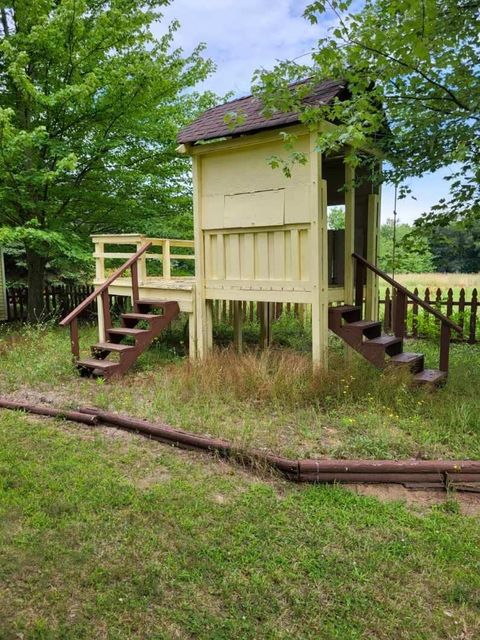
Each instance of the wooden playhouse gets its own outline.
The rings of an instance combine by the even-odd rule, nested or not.
[[[193,168],[194,241],[147,238],[140,235],[94,235],[97,291],[61,323],[71,325],[73,353],[78,356],[77,316],[84,307],[97,297],[99,314],[99,343],[93,347],[92,357],[78,361],[83,370],[109,376],[123,372],[180,310],[188,314],[190,357],[203,359],[212,347],[212,305],[215,300],[233,301],[235,312],[235,343],[241,346],[242,301],[253,301],[266,311],[262,322],[268,325],[268,304],[281,302],[311,305],[312,357],[315,366],[328,366],[328,336],[329,328],[378,367],[389,361],[410,366],[420,381],[435,382],[445,377],[448,364],[448,336],[453,324],[442,315],[443,353],[440,370],[424,370],[423,355],[403,353],[403,336],[407,297],[413,295],[377,269],[380,192],[365,166],[354,169],[344,161],[344,153],[325,158],[316,148],[316,135],[300,122],[296,113],[278,113],[266,119],[259,99],[249,96],[210,109],[179,133],[179,153],[191,155]],[[386,278],[396,291],[396,336],[382,336],[378,315],[378,275]],[[279,169],[272,169],[267,158],[287,155],[281,133],[286,130],[295,136],[295,148],[306,156],[307,163],[294,165],[289,178]],[[121,327],[112,327],[107,295],[130,295],[135,310],[122,316]],[[327,81],[320,85],[308,100],[325,104],[342,97],[346,90],[342,82]],[[345,205],[345,231],[328,232],[327,208],[332,205]],[[194,259],[195,275],[174,275],[177,264]],[[115,273],[107,275],[104,262],[111,258],[128,260]],[[225,121],[228,112],[242,113],[242,123],[232,131]],[[135,340],[134,344],[124,345],[126,335]],[[162,322],[155,307],[166,311]],[[120,354],[116,361],[109,358],[112,352]]]

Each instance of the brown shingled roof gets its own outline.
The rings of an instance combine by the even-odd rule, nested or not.
[[[178,138],[179,143],[193,143],[198,141],[249,133],[281,126],[298,123],[299,119],[298,112],[278,112],[267,118],[262,115],[263,104],[260,99],[250,95],[209,109],[192,123],[180,131]],[[320,83],[314,91],[302,101],[306,104],[330,104],[336,96],[340,97],[345,88],[345,82],[329,80]],[[244,121],[232,130],[223,120],[228,112],[235,112],[245,117]]]

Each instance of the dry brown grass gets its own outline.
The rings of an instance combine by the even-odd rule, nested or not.
[[[362,375],[366,363],[356,360],[350,363],[346,361],[343,355],[331,352],[329,370],[313,369],[311,360],[307,355],[285,349],[248,352],[240,355],[232,349],[218,349],[209,358],[201,362],[187,361],[170,372],[178,381],[178,387],[185,399],[201,397],[226,400],[230,398],[251,403],[266,404],[274,404],[292,408],[305,405],[322,405],[333,400],[342,400],[348,393],[349,399],[363,397],[375,387],[376,371],[368,378]],[[387,373],[384,377],[384,386],[387,392],[390,387],[393,394],[398,394],[398,386],[406,382],[404,372],[398,370]]]

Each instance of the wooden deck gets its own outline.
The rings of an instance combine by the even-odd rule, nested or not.
[[[157,278],[151,277],[139,282],[139,294],[141,299],[145,299],[157,301],[174,301],[178,302],[181,312],[193,313],[195,289],[195,276],[191,277]],[[131,278],[118,278],[114,284],[109,287],[109,293],[113,295],[126,296],[130,297],[132,293]],[[96,281],[94,285],[101,285],[102,281]]]

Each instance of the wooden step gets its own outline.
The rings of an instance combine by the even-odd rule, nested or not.
[[[135,313],[131,312],[133,313],[122,313],[121,316],[122,319],[142,321],[143,320],[148,321],[157,319],[162,316],[157,315],[155,314],[139,313]]]
[[[102,342],[96,344],[92,346],[92,350],[107,351],[123,352],[135,348],[131,345],[127,345],[119,343],[106,342]]]
[[[447,376],[446,372],[435,369],[425,369],[414,376],[414,382],[423,385],[427,384],[437,386],[441,384],[446,381]]]
[[[106,360],[101,360],[93,358],[83,358],[76,362],[77,366],[81,368],[96,369],[102,372],[113,369],[118,367],[118,363]]]
[[[108,329],[107,333],[113,335],[119,335],[135,337],[138,336],[148,334],[151,330],[123,327],[115,328]]]
[[[387,349],[392,346],[400,345],[403,343],[402,339],[392,336],[386,335],[382,335],[382,336],[374,338],[365,343],[365,346],[369,345],[376,346]]]
[[[330,306],[328,309],[329,313],[346,313],[352,311],[360,310],[360,306],[350,305],[339,305],[337,306]]]
[[[345,325],[345,323],[351,323],[361,320],[361,308],[357,306],[347,305],[339,305],[341,306],[331,307],[328,308],[328,323],[329,329],[339,335],[341,330]]]
[[[408,366],[412,372],[419,372],[423,371],[424,367],[424,355],[422,354],[408,352],[404,352],[391,357],[390,362],[394,365],[404,366]]]
[[[392,356],[399,354],[403,351],[403,343],[402,339],[386,335],[381,336],[364,342],[356,348],[361,354],[375,366],[379,368],[385,368],[385,355]]]
[[[334,307],[329,307],[328,310],[329,317],[340,317],[350,322],[355,321],[359,321],[361,318],[361,309],[359,306],[347,305],[341,305]]]
[[[343,331],[357,334],[360,336],[364,336],[370,339],[380,337],[381,333],[381,322],[376,321],[362,320],[357,321],[349,322],[342,327],[341,331]]]

